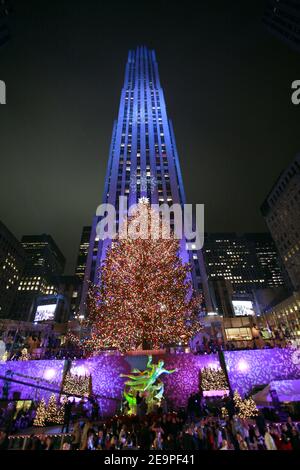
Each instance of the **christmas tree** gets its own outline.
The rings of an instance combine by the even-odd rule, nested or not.
[[[66,393],[70,395],[74,394],[75,395],[79,395],[87,397],[92,394],[92,378],[90,374],[82,376],[74,374],[68,372],[65,377],[63,386],[62,393]]]
[[[46,422],[51,423],[55,423],[57,422],[58,412],[58,408],[55,394],[52,394],[50,397],[47,408],[46,413]]]
[[[61,400],[61,404],[58,408],[58,411],[56,423],[59,424],[63,424],[64,420],[65,408],[66,402],[67,404],[68,398],[65,396],[63,396]]]
[[[182,261],[179,255],[180,241],[175,238],[156,211],[151,208],[146,198],[142,198],[137,206],[136,212],[130,217],[117,239],[113,241],[106,252],[106,256],[99,273],[100,285],[92,288],[89,295],[89,318],[92,325],[92,335],[84,344],[93,351],[105,348],[116,348],[121,351],[126,351],[139,348],[158,348],[164,345],[186,343],[201,327],[197,316],[202,299],[193,295],[191,282],[188,276],[191,267]]]
[[[233,398],[236,412],[241,419],[247,419],[258,415],[258,411],[255,403],[252,397],[243,400],[237,390],[234,392],[234,396]]]
[[[33,424],[34,426],[38,426],[40,427],[45,426],[46,422],[47,411],[46,406],[44,399],[42,399],[39,404],[37,408],[36,415]]]
[[[228,388],[228,384],[224,373],[222,369],[217,369],[206,367],[204,367],[201,371],[201,387],[203,391],[220,390],[227,390]]]

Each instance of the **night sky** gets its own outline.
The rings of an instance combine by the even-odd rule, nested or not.
[[[11,0],[15,12],[11,22],[12,35],[10,43],[0,49],[0,79],[7,83],[7,105],[0,107],[0,218],[18,238],[24,234],[51,233],[68,260],[66,273],[72,273],[76,260],[82,226],[90,224],[95,210],[101,199],[113,121],[117,117],[119,101],[128,49],[143,44],[156,50],[161,80],[165,95],[169,117],[173,120],[188,202],[205,204],[207,231],[263,231],[266,227],[258,209],[278,175],[300,149],[299,135],[300,107],[291,104],[291,82],[300,78],[300,56],[267,32],[261,22],[265,1],[200,1],[198,6],[186,0],[180,5],[170,1],[128,2],[89,0]]]

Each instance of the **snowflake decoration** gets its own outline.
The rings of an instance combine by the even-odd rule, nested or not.
[[[300,365],[300,349],[296,349],[292,354],[292,363],[295,365]]]
[[[152,195],[153,194],[157,185],[157,180],[154,176],[150,175],[149,174],[148,176],[146,171],[142,171],[140,175],[139,175],[135,172],[132,176],[131,174],[130,182],[130,186],[131,190],[135,193],[137,192],[137,187],[139,186],[141,192],[146,192],[149,188]]]

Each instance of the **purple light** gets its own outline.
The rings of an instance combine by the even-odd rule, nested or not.
[[[248,364],[245,360],[241,359],[238,364],[238,369],[239,371],[244,372],[248,370],[249,369],[249,365]]]
[[[284,349],[278,348],[273,349],[259,350],[227,351],[224,352],[225,361],[231,386],[233,390],[237,390],[243,396],[249,392],[254,386],[261,385],[267,385],[273,380],[300,379],[300,364],[296,364],[293,360],[295,351],[288,348]]]
[[[50,381],[51,380],[55,377],[56,373],[56,370],[53,368],[49,368],[45,370],[44,375],[43,375],[45,379]]]

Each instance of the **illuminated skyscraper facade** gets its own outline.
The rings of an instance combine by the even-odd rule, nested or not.
[[[119,207],[119,196],[127,196],[129,206],[138,202],[141,197],[147,197],[151,203],[158,204],[166,203],[170,206],[176,203],[182,205],[186,202],[181,172],[172,123],[168,118],[164,96],[160,81],[155,52],[144,47],[139,47],[134,51],[129,51],[125,74],[124,84],[121,92],[118,119],[114,122],[102,203],[110,203],[117,209],[117,230],[124,216]],[[96,228],[99,218],[95,217],[93,222],[85,273],[81,309],[82,313],[85,309],[85,300],[89,281],[98,283],[98,270],[105,256],[105,252],[110,240],[98,240],[96,232]],[[201,251],[195,249],[187,250],[184,238],[181,242],[181,256],[184,261],[190,261],[192,266],[192,276],[194,287],[204,295],[203,313],[210,309],[210,298],[207,286],[206,274]]]

